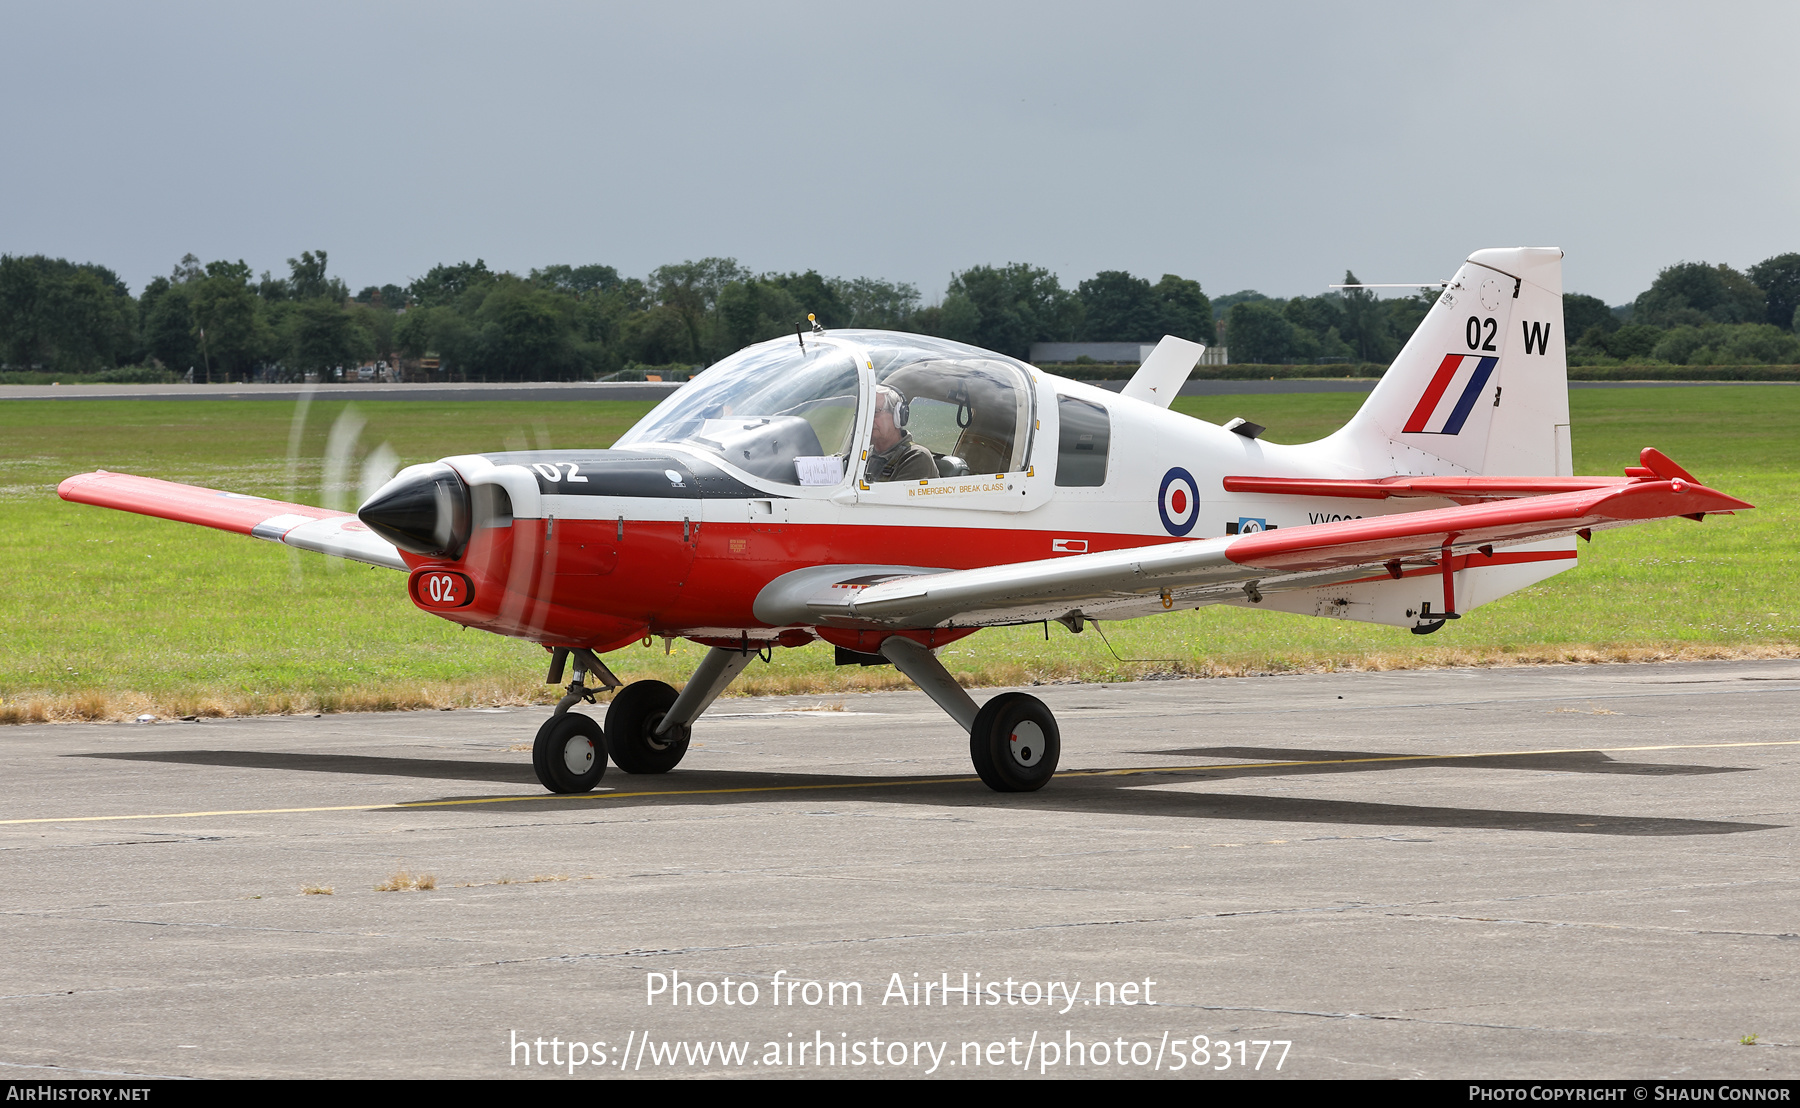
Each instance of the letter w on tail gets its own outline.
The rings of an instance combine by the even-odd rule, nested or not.
[[[1550,334],[1551,324],[1547,322],[1522,321],[1522,326],[1525,342],[1525,349],[1527,354],[1535,353],[1541,355],[1547,353],[1547,346]]]

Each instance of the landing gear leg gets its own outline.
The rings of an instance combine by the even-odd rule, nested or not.
[[[680,694],[663,681],[641,680],[623,688],[613,699],[606,717],[606,745],[613,762],[628,773],[665,773],[679,763],[687,751],[692,724],[757,653],[716,647],[712,647]]]
[[[979,776],[992,790],[1004,792],[1028,792],[1042,788],[1052,778],[1060,756],[1060,733],[1051,710],[1037,698],[1018,692],[1001,694],[979,708],[929,649],[909,639],[893,635],[882,642],[879,651],[970,733],[970,757]]]
[[[959,724],[965,731],[972,727],[979,710],[974,701],[929,649],[909,639],[895,635],[882,640],[879,651]]]
[[[594,693],[586,687],[584,680],[589,673],[599,677],[604,688],[613,689],[621,687],[622,683],[603,662],[588,649],[554,648],[546,683],[559,684],[565,663],[572,655],[575,663],[573,679],[566,689],[566,693],[553,710],[552,717],[560,717],[580,702],[595,703]]]

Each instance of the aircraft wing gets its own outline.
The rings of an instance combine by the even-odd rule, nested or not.
[[[815,567],[787,586],[782,614],[796,622],[799,608],[820,624],[863,628],[997,625],[1056,618],[1077,610],[1089,618],[1125,618],[1174,607],[1244,597],[1246,584],[1263,593],[1331,584],[1393,571],[1392,563],[1433,564],[1449,549],[1452,557],[1657,519],[1726,512],[1751,506],[1706,487],[1678,479],[1637,479],[1630,484],[1267,531],[1240,536],[1165,543],[1031,562],[951,572],[896,567]],[[780,580],[763,593],[772,600]]]
[[[67,478],[57,488],[62,499],[239,533],[302,549],[404,571],[409,569],[394,546],[373,533],[352,514],[137,476],[100,471]]]

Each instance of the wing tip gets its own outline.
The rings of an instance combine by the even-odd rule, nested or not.
[[[92,472],[73,475],[64,479],[57,487],[58,496],[66,501],[80,502],[80,498],[71,494],[80,488],[111,476],[107,471],[99,470]]]

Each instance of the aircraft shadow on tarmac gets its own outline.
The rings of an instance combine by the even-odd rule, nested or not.
[[[91,752],[73,756],[101,759],[160,762],[221,767],[267,769],[446,780],[481,781],[541,788],[528,760],[522,763],[403,758],[360,755],[314,754],[236,750],[175,750],[140,752]]]
[[[1743,772],[1749,767],[1711,766],[1617,761],[1601,751],[1578,751],[1487,755],[1441,758],[1415,758],[1389,752],[1234,746],[1132,751],[1137,754],[1166,758],[1228,758],[1259,762],[1284,762],[1327,763],[1236,768],[1229,771],[1231,777],[1357,772],[1428,768],[1496,768],[1563,773],[1588,773],[1671,776]]]
[[[1740,768],[1614,762],[1596,751],[1326,765],[1219,767],[1122,772],[1075,771],[1059,775],[1047,789],[1036,793],[995,794],[971,777],[895,775],[888,777],[716,770],[678,770],[668,775],[636,776],[610,771],[597,792],[567,796],[456,795],[405,801],[383,811],[454,812],[474,802],[484,808],[595,811],[624,806],[738,806],[840,797],[846,800],[1158,817],[1353,826],[1394,826],[1515,830],[1590,835],[1669,836],[1726,834],[1779,828],[1785,825],[1679,818],[1427,806],[1359,801],[1149,789],[1144,786],[1241,778],[1424,766],[1666,774],[1732,772]],[[149,762],[501,783],[539,787],[528,764],[233,750],[174,750],[166,751],[87,753],[70,756]],[[1347,753],[1239,747],[1218,747],[1153,752],[1165,756],[1250,757],[1267,760],[1313,761],[1342,757]],[[1357,752],[1352,758],[1407,757]]]

